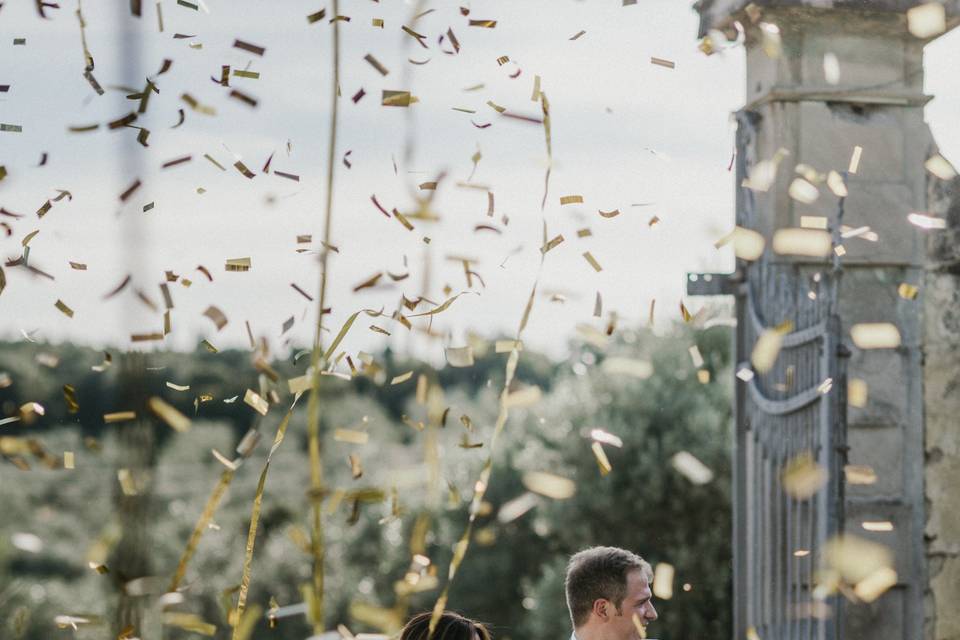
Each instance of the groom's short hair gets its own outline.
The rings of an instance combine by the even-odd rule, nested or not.
[[[620,548],[603,546],[597,546],[580,551],[570,558],[566,571],[565,586],[567,605],[574,628],[578,628],[587,622],[594,603],[597,599],[607,599],[619,610],[626,595],[627,574],[636,569],[642,570],[649,581],[652,573],[650,565],[638,555]]]

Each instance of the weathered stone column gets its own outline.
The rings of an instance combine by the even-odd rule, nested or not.
[[[919,230],[907,221],[907,213],[949,209],[949,199],[941,195],[951,187],[931,175],[923,166],[935,150],[924,116],[922,52],[927,41],[910,34],[905,11],[922,3],[914,0],[753,0],[702,0],[695,6],[701,15],[701,37],[718,28],[732,38],[736,21],[746,31],[747,105],[757,127],[750,152],[755,160],[773,158],[780,148],[788,152],[769,191],[756,194],[757,229],[769,239],[776,228],[801,226],[801,216],[832,216],[838,203],[824,185],[819,200],[803,205],[787,195],[796,164],[806,164],[820,172],[847,170],[855,146],[863,147],[857,174],[849,176],[844,223],[853,228],[869,226],[877,241],[870,241],[870,234],[845,241],[844,272],[839,301],[845,341],[850,347],[849,378],[866,381],[870,393],[866,405],[848,409],[849,463],[872,466],[878,479],[871,485],[847,485],[845,503],[846,531],[887,545],[894,551],[898,584],[875,602],[845,607],[841,638],[956,640],[960,637],[960,274],[959,232]],[[899,328],[903,345],[896,349],[858,350],[849,341],[849,327],[860,322],[892,322]],[[869,532],[862,528],[863,521],[888,521],[895,525],[892,532]],[[916,286],[920,294],[912,300],[897,294],[901,282]],[[947,2],[948,27],[954,26],[959,2]],[[948,224],[960,228],[960,205],[953,205]],[[751,623],[738,620],[739,632]],[[778,34],[780,54],[773,49]]]

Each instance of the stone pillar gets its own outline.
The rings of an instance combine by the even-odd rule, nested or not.
[[[878,480],[872,485],[847,485],[845,503],[846,531],[890,546],[895,556],[898,584],[874,603],[846,606],[840,636],[849,639],[957,640],[960,636],[960,303],[960,233],[931,238],[931,233],[909,225],[906,214],[934,209],[932,178],[923,165],[935,150],[922,110],[929,97],[923,94],[922,41],[909,33],[905,11],[921,3],[913,0],[753,0],[702,0],[695,5],[701,16],[701,37],[718,28],[732,38],[736,21],[746,32],[747,106],[756,118],[753,160],[772,159],[781,147],[788,152],[768,193],[756,193],[757,229],[769,239],[776,228],[801,226],[801,216],[832,216],[838,201],[823,184],[819,200],[804,205],[787,196],[796,164],[807,164],[822,173],[847,170],[855,145],[863,148],[859,171],[849,179],[844,223],[852,227],[870,226],[878,241],[852,238],[845,242],[844,272],[839,299],[845,342],[850,347],[849,378],[865,380],[869,390],[867,405],[848,409],[849,463],[874,467]],[[892,322],[899,327],[903,343],[899,349],[857,350],[849,339],[849,327],[859,322]],[[867,532],[861,522],[890,520],[893,532]],[[912,301],[897,294],[900,282],[917,286],[920,294]],[[839,79],[825,72],[824,56],[838,62]],[[947,3],[949,27],[954,25],[959,3]],[[953,223],[960,228],[960,207],[952,209]],[[939,198],[940,208],[945,210],[950,200]],[[780,53],[773,51],[778,30]],[[739,621],[741,632],[751,621]]]

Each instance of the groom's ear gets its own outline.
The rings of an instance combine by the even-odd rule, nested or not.
[[[603,621],[607,621],[614,613],[612,609],[612,604],[609,600],[602,599],[596,599],[593,603],[592,612],[594,616]]]

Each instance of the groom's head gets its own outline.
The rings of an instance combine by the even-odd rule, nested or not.
[[[565,583],[567,603],[574,629],[587,631],[583,636],[592,636],[595,630],[598,637],[610,638],[620,640],[631,640],[641,637],[633,617],[644,627],[658,617],[651,601],[650,581],[652,572],[649,564],[636,554],[616,547],[594,547],[579,552],[571,557],[567,569]]]

